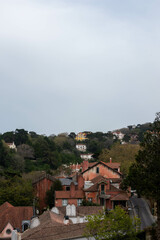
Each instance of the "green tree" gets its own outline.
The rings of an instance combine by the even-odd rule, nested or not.
[[[20,177],[16,175],[13,177],[9,177],[9,176],[5,179],[1,179],[0,184],[0,205],[7,201],[14,205],[15,206],[31,206],[33,201],[33,191],[31,182],[27,180],[24,180]]]
[[[135,163],[135,157],[138,152],[139,148],[140,149],[139,145],[125,144],[124,145],[117,143],[118,144],[114,144],[110,150],[104,148],[99,156],[99,160],[106,162],[109,162],[109,159],[112,158],[113,162],[116,162],[121,163],[121,171],[123,174],[127,174],[129,170],[129,168],[134,161]]]
[[[124,183],[129,186],[130,186],[134,189],[136,189],[138,193],[149,198],[150,198],[154,199],[157,203],[157,217],[158,215],[157,224],[157,236],[158,240],[160,239],[160,113],[157,113],[156,116],[155,120],[153,124],[153,131],[149,131],[145,133],[143,142],[141,144],[141,149],[140,149],[136,158],[136,161],[130,168],[128,177],[125,179]]]
[[[16,129],[15,132],[15,138],[14,136],[16,146],[22,144],[28,143],[29,141],[28,135],[28,131],[27,131],[23,129]]]
[[[51,187],[50,190],[49,189],[46,193],[45,203],[46,201],[46,203],[49,207],[50,208],[51,208],[55,206],[55,191],[61,191],[62,189],[62,185],[59,179],[55,180],[55,181]]]
[[[98,214],[89,216],[87,217],[88,223],[87,221],[85,235],[88,237],[95,237],[96,240],[115,240],[119,239],[120,240],[124,239],[129,240],[136,240],[137,238],[136,239],[137,230],[139,230],[140,224],[140,223],[139,219],[135,218],[134,225],[132,220],[129,216],[123,209],[118,206],[113,210],[112,210],[107,213],[106,214],[102,212]]]

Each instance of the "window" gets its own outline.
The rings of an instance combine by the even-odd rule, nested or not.
[[[67,206],[68,204],[68,200],[66,199],[62,199],[62,206]]]
[[[11,229],[7,229],[6,232],[8,235],[11,234]]]
[[[23,229],[24,231],[28,229],[29,227],[29,226],[26,222],[23,226]]]
[[[102,184],[101,187],[101,194],[105,194],[105,190],[104,192],[105,188],[104,184]]]
[[[99,173],[99,167],[96,168],[96,173]]]
[[[70,187],[68,186],[66,186],[66,191],[70,191]]]
[[[82,199],[77,199],[77,205],[80,206],[81,206],[82,202]]]
[[[105,200],[104,202],[104,198],[100,198],[100,205],[103,206],[104,206]]]

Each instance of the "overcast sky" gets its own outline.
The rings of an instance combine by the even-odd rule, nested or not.
[[[48,135],[74,131],[75,132],[89,130],[94,132],[99,131],[105,132],[133,124],[153,122],[156,112],[160,111],[160,1],[151,0],[26,0],[0,0],[0,82],[1,90],[0,113],[0,133],[22,128],[26,130]]]

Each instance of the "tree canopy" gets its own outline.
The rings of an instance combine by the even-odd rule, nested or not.
[[[145,133],[143,142],[141,144],[141,149],[140,149],[136,158],[136,162],[130,167],[128,176],[124,181],[125,185],[129,185],[134,189],[136,189],[138,193],[149,198],[150,198],[154,199],[157,203],[158,226],[158,239],[160,239],[160,113],[157,113],[155,120],[153,124],[153,131],[149,131]]]
[[[132,240],[136,240],[137,238],[136,239],[137,230],[139,230],[140,224],[140,223],[139,219],[135,218],[134,225],[132,220],[129,216],[123,209],[118,206],[114,209],[105,214],[104,212],[100,212],[99,214],[93,215],[87,217],[88,223],[86,224],[86,228],[85,235],[88,237],[93,237],[97,240],[103,240],[101,239],[108,240],[115,240],[119,239],[120,240],[125,239]]]

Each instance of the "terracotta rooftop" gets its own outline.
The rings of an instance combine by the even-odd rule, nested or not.
[[[90,181],[92,181],[92,183],[96,183],[102,180],[103,179],[109,180],[113,183],[119,183],[123,180],[120,178],[106,178],[101,175],[98,175],[98,176],[94,178]]]
[[[129,198],[127,194],[128,193],[123,193],[125,192],[121,193],[111,198],[112,201],[125,201],[129,200]]]
[[[86,224],[84,223],[80,223],[78,224],[60,225],[55,227],[54,225],[48,226],[44,224],[42,227],[41,225],[36,228],[26,230],[22,235],[22,240],[36,240],[34,239],[43,240],[56,240],[73,239],[81,237],[83,237],[85,229]]]
[[[23,220],[31,220],[31,218],[33,215],[33,207],[15,207],[10,204],[7,202],[0,206],[0,233],[9,222],[14,228],[19,228],[21,231],[22,221]]]

